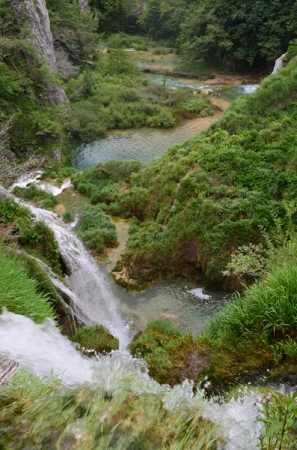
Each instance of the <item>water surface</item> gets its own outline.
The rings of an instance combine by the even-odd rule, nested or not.
[[[110,132],[108,137],[98,139],[92,142],[86,143],[74,143],[74,147],[72,165],[76,168],[81,170],[93,167],[100,163],[105,163],[112,160],[139,160],[144,163],[148,163],[164,154],[167,149],[175,144],[180,144],[206,130],[214,120],[219,117],[220,113],[217,113],[212,116],[188,120],[175,127],[167,129],[159,129],[147,128],[133,129],[122,131]],[[226,85],[208,85],[195,80],[180,79],[166,76],[166,80],[163,75],[149,75],[149,77],[155,84],[164,84],[164,80],[167,87],[174,89],[181,88],[187,88],[193,91],[201,91],[220,99],[224,102],[230,103],[243,94],[251,94],[257,89],[258,85],[254,84],[238,85],[234,86]]]

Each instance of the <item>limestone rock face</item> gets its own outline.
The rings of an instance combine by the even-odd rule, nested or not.
[[[89,9],[90,9],[88,0],[79,0],[79,3],[82,11],[89,11]]]
[[[37,48],[39,52],[37,54],[36,58],[43,61],[53,72],[57,72],[57,66],[53,43],[53,38],[50,27],[50,22],[48,12],[46,7],[45,0],[11,0],[11,4],[17,14],[24,15],[28,23],[30,34],[27,40]],[[63,89],[55,83],[48,82],[47,85],[50,96],[50,101],[53,105],[69,103],[67,97]]]

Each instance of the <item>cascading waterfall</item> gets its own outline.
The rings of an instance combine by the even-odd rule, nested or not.
[[[275,74],[278,70],[284,66],[284,59],[287,54],[287,53],[284,54],[280,56],[280,57],[276,59],[275,64],[273,69],[272,74]]]
[[[74,311],[82,321],[88,325],[102,324],[115,336],[120,340],[120,350],[124,352],[129,342],[128,328],[122,320],[117,310],[114,300],[111,295],[108,286],[106,275],[99,271],[96,263],[84,247],[82,243],[68,225],[62,223],[55,214],[30,205],[29,208],[36,217],[36,219],[44,222],[53,230],[63,258],[70,273],[66,278],[72,290],[75,294],[75,300]]]
[[[54,231],[61,253],[70,272],[67,277],[71,290],[66,287],[50,273],[51,278],[58,284],[59,289],[64,290],[74,303],[74,310],[79,319],[88,324],[102,323],[114,336],[120,339],[120,350],[109,355],[88,358],[80,354],[72,343],[58,330],[53,321],[49,320],[40,325],[35,324],[31,319],[5,311],[0,316],[0,352],[19,363],[39,377],[58,376],[66,386],[72,387],[87,383],[92,385],[94,389],[99,388],[115,396],[122,388],[127,389],[127,380],[129,380],[129,388],[138,395],[151,394],[160,397],[165,408],[169,411],[187,408],[192,409],[199,408],[202,417],[215,424],[216,436],[220,442],[218,450],[254,450],[259,442],[262,424],[257,421],[262,411],[260,394],[255,392],[246,393],[239,399],[220,404],[213,400],[206,401],[202,389],[193,394],[192,384],[188,381],[171,388],[167,385],[161,385],[150,378],[147,367],[143,360],[134,358],[125,351],[129,338],[128,328],[123,322],[118,312],[108,286],[106,276],[99,271],[96,263],[69,226],[60,221],[56,214],[26,204],[38,220],[42,220]],[[35,181],[30,177],[20,182],[24,185]]]
[[[85,248],[75,233],[71,230],[71,226],[64,223],[52,212],[22,202],[35,216],[37,220],[42,221],[48,225],[52,230],[58,243],[61,254],[69,272],[66,278],[73,294],[68,293],[72,298],[74,311],[76,315],[81,321],[87,325],[91,325],[100,324],[106,327],[113,335],[119,339],[120,347],[121,352],[125,352],[128,344],[130,340],[128,327],[122,320],[118,311],[114,300],[110,292],[105,274],[99,270],[97,264],[90,254]],[[37,171],[32,174],[24,176],[13,185],[10,190],[16,186],[23,187],[36,183],[39,179],[41,172]],[[66,180],[60,188],[55,188],[51,185],[43,184],[38,184],[38,188],[46,190],[57,195],[64,189],[70,186],[70,182]],[[60,283],[53,279],[54,284]]]

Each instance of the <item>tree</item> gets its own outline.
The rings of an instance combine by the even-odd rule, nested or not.
[[[109,45],[107,57],[106,72],[114,74],[131,73],[133,70],[133,66],[128,53],[125,51],[123,41],[118,34],[109,39],[108,43]]]
[[[273,62],[278,56],[286,51],[289,41],[296,36],[297,4],[296,0],[292,0],[267,2],[263,0],[250,0],[246,2],[241,2],[237,0],[196,0],[187,7],[185,17],[181,25],[181,32],[178,39],[179,48],[186,61],[193,61],[202,59],[210,61],[217,60],[223,64],[241,69],[251,66],[257,66],[266,65]]]

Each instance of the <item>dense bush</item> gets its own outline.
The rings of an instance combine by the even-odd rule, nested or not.
[[[100,205],[88,205],[83,212],[79,233],[80,236],[87,246],[88,248],[93,249],[100,253],[104,252],[105,247],[115,247],[117,244],[117,237],[115,225],[111,222],[110,218],[106,215]]]
[[[1,240],[7,245],[18,245],[22,247],[29,253],[46,262],[58,274],[62,274],[62,265],[60,252],[52,230],[43,222],[39,221],[35,221],[33,216],[27,208],[19,205],[11,199],[0,198],[0,224],[2,233]]]
[[[247,375],[258,370],[265,365],[270,367],[272,372],[278,372],[278,367],[287,366],[287,371],[291,370],[296,363],[297,357],[296,333],[297,283],[297,272],[296,265],[283,264],[272,271],[265,280],[256,283],[246,291],[245,295],[234,300],[232,304],[226,307],[212,319],[205,332],[199,339],[211,348],[212,374],[220,378],[230,381],[241,372]]]
[[[67,88],[67,93],[71,101],[73,110],[73,119],[67,124],[72,134],[85,141],[92,140],[111,129],[124,129],[144,126],[155,127],[173,127],[177,122],[178,118],[189,117],[200,115],[211,115],[215,109],[206,97],[194,96],[189,89],[172,90],[165,87],[149,83],[147,79],[141,78],[136,72],[132,70],[127,59],[127,53],[120,48],[113,55],[112,50],[107,54],[105,63],[98,69],[93,70],[87,69],[76,78],[69,81]],[[118,58],[116,62],[110,58]]]

